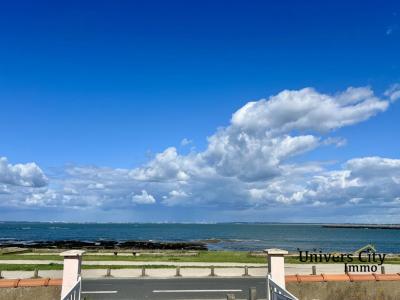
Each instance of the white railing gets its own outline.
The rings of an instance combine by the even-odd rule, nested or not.
[[[281,287],[276,283],[273,281],[270,275],[268,275],[267,278],[267,299],[270,300],[300,300],[297,298],[285,289]]]
[[[80,275],[76,284],[70,290],[61,300],[80,300],[81,298],[81,278]]]

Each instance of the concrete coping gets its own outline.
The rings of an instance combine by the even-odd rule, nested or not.
[[[64,252],[63,252],[59,254],[60,256],[67,257],[72,257],[81,256],[86,252],[83,250],[69,250]]]
[[[268,254],[266,255],[271,255],[272,257],[272,255],[276,256],[283,255],[287,255],[288,253],[288,251],[281,249],[273,248],[269,248],[271,249],[265,249],[264,252]]]

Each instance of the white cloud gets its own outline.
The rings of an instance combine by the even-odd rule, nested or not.
[[[153,204],[156,202],[154,197],[152,195],[148,194],[146,190],[142,190],[141,194],[136,194],[132,196],[132,202],[136,204]]]
[[[238,211],[250,208],[261,209],[280,206],[305,206],[317,208],[332,203],[336,205],[367,205],[373,203],[394,203],[400,196],[400,185],[399,160],[377,157],[356,158],[348,161],[340,168],[333,168],[334,162],[329,164],[313,161],[300,163],[297,158],[320,147],[344,146],[347,141],[331,132],[366,120],[387,109],[390,101],[379,99],[369,87],[351,88],[333,95],[322,94],[311,88],[294,91],[284,91],[270,98],[248,103],[234,113],[228,126],[219,129],[207,139],[207,145],[203,151],[192,151],[188,154],[180,154],[175,147],[170,147],[157,154],[148,163],[133,169],[118,169],[90,166],[68,166],[56,177],[51,178],[51,187],[46,187],[47,180],[40,168],[33,164],[11,166],[3,159],[0,164],[0,200],[10,199],[10,193],[14,196],[7,204],[15,206],[35,206],[114,209],[139,209],[138,204],[156,204],[156,199],[162,199],[157,205],[176,206],[197,206]],[[392,95],[387,93],[387,97],[391,99]]]
[[[9,187],[8,189],[7,185],[3,184],[0,184],[0,194],[9,194],[10,192]]]
[[[359,203],[364,199],[360,197],[356,197],[352,198],[348,201],[353,204],[357,204]]]
[[[341,105],[345,105],[354,104],[359,102],[364,101],[367,99],[374,98],[374,94],[371,88],[369,87],[350,87],[345,90],[345,91],[341,92],[334,96],[336,102],[337,102]]]
[[[364,203],[372,203],[378,206],[387,203],[393,202],[400,194],[400,185],[398,180],[400,179],[400,159],[393,159],[378,157],[365,157],[350,160],[345,163],[342,170],[337,170],[326,172],[321,172],[301,182],[301,186],[304,192],[301,200],[306,203],[316,201],[332,202],[336,205],[344,204],[348,202],[353,204]],[[299,199],[296,190],[285,197],[292,202]],[[286,178],[280,186],[290,186],[291,178]]]
[[[183,203],[187,201],[188,197],[190,197],[191,196],[184,191],[180,190],[173,190],[169,192],[168,196],[164,195],[163,198],[163,204],[170,206]]]
[[[389,97],[389,98],[391,102],[395,102],[396,100],[400,99],[400,84],[398,83],[394,84],[390,87],[390,88],[385,91],[385,96]]]
[[[19,186],[34,187],[41,187],[47,185],[48,180],[41,169],[34,163],[18,164],[13,165],[8,163],[8,159],[4,157],[0,157],[0,183]]]
[[[354,88],[352,87],[343,92],[333,95],[320,94],[311,87],[296,91],[284,91],[270,98],[248,103],[232,115],[231,123],[228,127],[219,129],[216,133],[208,138],[208,145],[205,151],[194,153],[184,156],[177,153],[176,149],[172,147],[159,154],[145,166],[136,169],[131,172],[133,178],[140,180],[155,181],[188,181],[192,182],[202,180],[207,173],[208,178],[219,177],[234,177],[244,182],[251,182],[271,179],[281,175],[283,165],[291,158],[312,150],[321,145],[334,144],[339,146],[345,143],[343,139],[328,137],[325,141],[313,133],[327,133],[331,130],[361,122],[384,110],[388,107],[388,102],[377,98],[369,87]]]
[[[311,88],[306,88],[294,91],[286,90],[266,100],[265,99],[254,102],[250,102],[236,112],[232,118],[232,125],[241,128],[246,131],[262,131],[268,133],[280,133],[289,132],[293,130],[311,130],[319,132],[325,132],[358,123],[367,119],[387,109],[389,103],[376,98],[369,87],[361,88],[349,88],[345,92],[335,95],[322,94]]]
[[[46,206],[55,206],[58,204],[60,204],[58,200],[58,198],[61,196],[53,190],[49,189],[47,190],[43,190],[43,192],[34,192],[26,197],[24,204],[31,206],[45,207]]]
[[[323,143],[325,145],[335,145],[337,147],[342,147],[346,145],[347,144],[347,140],[343,138],[339,137],[330,137],[326,139],[325,139]]]
[[[90,183],[87,187],[88,189],[92,189],[103,190],[105,187],[106,186],[102,183]]]
[[[193,141],[186,138],[184,138],[181,142],[181,146],[185,146],[189,145],[193,143]]]
[[[181,180],[183,181],[189,178],[188,174],[183,171],[185,162],[178,154],[176,148],[170,147],[163,152],[156,155],[156,157],[145,166],[141,168],[134,169],[130,174],[134,179],[139,180],[145,181],[174,180]]]
[[[393,159],[377,157],[366,157],[364,158],[360,158],[349,160],[345,165],[347,169],[351,170],[353,177],[357,177],[361,178],[365,181],[372,179],[378,179],[376,178],[399,176],[400,174],[400,159]]]

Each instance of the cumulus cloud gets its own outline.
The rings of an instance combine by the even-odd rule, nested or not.
[[[232,125],[247,131],[259,131],[277,133],[289,132],[293,130],[312,130],[321,132],[325,132],[358,123],[365,120],[378,113],[386,110],[388,106],[388,102],[375,97],[373,92],[369,87],[357,88],[350,87],[345,91],[336,95],[329,95],[320,93],[311,88],[306,88],[294,91],[286,90],[270,98],[248,103],[234,114],[232,118]]]
[[[163,195],[163,204],[170,206],[172,206],[176,204],[179,204],[186,201],[191,196],[184,191],[180,190],[173,190],[168,193],[168,195]]]
[[[323,133],[363,121],[388,108],[388,101],[380,100],[369,87],[349,88],[344,92],[333,95],[322,94],[311,88],[307,88],[295,91],[286,90],[270,98],[248,103],[233,114],[230,125],[219,130],[213,135],[208,138],[208,148],[204,151],[183,156],[178,154],[176,148],[171,147],[159,154],[145,166],[137,168],[131,172],[131,176],[137,180],[156,181],[186,181],[193,177],[198,178],[200,173],[212,176],[235,177],[247,182],[270,179],[281,174],[281,164],[290,158],[314,149],[321,145],[321,137],[308,133],[312,132]],[[334,139],[330,138],[322,144],[332,143]],[[339,145],[343,145],[343,140],[337,139]]]
[[[342,170],[329,172],[313,178],[309,182],[305,183],[313,193],[313,198],[324,199],[332,201],[339,204],[349,202],[354,204],[363,203],[374,203],[378,205],[391,204],[400,194],[400,159],[393,159],[378,157],[366,157],[349,160],[345,163]]]
[[[316,174],[306,177],[301,180],[295,176],[286,176],[277,181],[267,185],[264,189],[254,190],[250,191],[250,196],[260,201],[268,201],[268,199],[275,198],[279,202],[287,204],[295,204],[300,202],[304,204],[314,205],[316,203],[333,203],[337,206],[352,204],[390,205],[395,203],[395,199],[399,197],[400,193],[400,160],[378,157],[365,157],[350,160],[345,163],[340,170],[326,171],[321,170]]]
[[[350,87],[346,91],[333,95],[322,94],[311,88],[307,88],[295,91],[286,90],[270,98],[248,103],[232,115],[231,125],[220,129],[213,135],[208,138],[208,145],[205,151],[182,156],[172,147],[159,154],[145,166],[132,170],[132,176],[137,179],[158,181],[167,180],[175,180],[186,181],[192,178],[198,178],[205,174],[210,177],[220,176],[225,177],[235,177],[242,181],[249,182],[271,179],[281,174],[283,164],[290,158],[312,150],[323,144],[334,143],[338,145],[343,145],[345,140],[338,138],[334,139],[329,137],[325,140],[312,133],[323,133],[366,120],[374,115],[387,109],[388,101],[378,99],[369,87],[355,88]]]
[[[23,203],[29,206],[43,207],[48,206],[56,206],[56,204],[60,204],[58,200],[61,194],[59,194],[54,191],[50,189],[46,190],[44,190],[40,192],[36,191],[31,194],[27,195]]]
[[[24,164],[17,164],[13,165],[8,163],[7,157],[0,157],[0,183],[19,186],[32,187],[41,187],[47,185],[48,179],[40,168],[33,162]]]
[[[148,194],[146,190],[142,190],[141,193],[142,194],[136,194],[132,196],[132,202],[136,204],[153,204],[156,202],[154,197],[152,195]]]
[[[379,99],[369,87],[350,87],[344,91],[333,94],[321,93],[312,88],[297,90],[286,90],[268,98],[250,102],[234,113],[228,125],[220,128],[208,138],[206,147],[201,151],[192,151],[188,154],[182,154],[174,147],[168,147],[141,166],[131,169],[119,169],[90,166],[67,166],[59,176],[51,179],[52,187],[46,187],[47,179],[36,165],[10,165],[4,161],[0,165],[0,199],[7,197],[7,193],[12,193],[15,205],[79,207],[134,209],[141,204],[151,204],[169,206],[199,206],[217,209],[241,210],[251,208],[265,208],[273,206],[303,205],[313,207],[322,207],[331,202],[340,205],[366,205],[380,201],[389,204],[400,198],[399,160],[377,157],[368,157],[351,159],[338,168],[333,161],[329,164],[320,162],[298,162],[301,156],[320,147],[345,146],[347,141],[336,134],[339,129],[365,121],[377,114],[386,110],[396,96],[396,88],[385,94],[388,99]],[[27,186],[30,190],[16,190],[16,185]],[[23,166],[31,172],[14,171],[19,168]],[[6,177],[5,173],[20,174]],[[39,177],[42,173],[42,181],[33,178]],[[181,144],[189,144],[186,138]],[[1,183],[6,185],[6,189],[2,188]],[[42,187],[34,190],[34,186]],[[10,188],[12,181],[15,186]]]
[[[178,154],[176,148],[170,147],[163,152],[156,155],[156,157],[145,166],[141,168],[134,169],[130,174],[134,179],[139,180],[145,181],[174,180],[184,180],[188,179],[188,175],[183,171],[184,167],[184,160]]]
[[[174,147],[168,148],[144,166],[134,169],[130,175],[137,180],[153,182],[152,188],[156,187],[163,199],[163,203],[169,205],[192,205],[201,204],[214,205],[218,203],[230,206],[242,207],[248,205],[267,205],[273,203],[289,204],[305,202],[314,205],[323,205],[323,201],[316,200],[317,191],[309,187],[327,179],[352,185],[352,180],[344,181],[345,171],[334,172],[328,177],[322,174],[325,169],[315,164],[311,167],[290,164],[290,159],[325,145],[345,146],[346,140],[339,137],[330,137],[329,132],[364,121],[377,114],[386,110],[390,102],[378,98],[369,87],[351,88],[333,95],[322,94],[311,88],[307,88],[295,91],[284,91],[267,99],[249,102],[233,114],[229,126],[220,129],[208,139],[208,145],[204,151],[181,156]]]

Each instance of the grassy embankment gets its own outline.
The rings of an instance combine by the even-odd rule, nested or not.
[[[63,264],[56,264],[52,263],[48,264],[0,264],[0,271],[23,271],[46,270],[63,270]],[[106,268],[115,269],[141,269],[143,266],[147,269],[157,269],[176,268],[175,266],[169,265],[143,265],[139,266],[131,265],[108,265],[106,266],[102,265],[83,265],[82,268],[85,269],[108,269]]]

